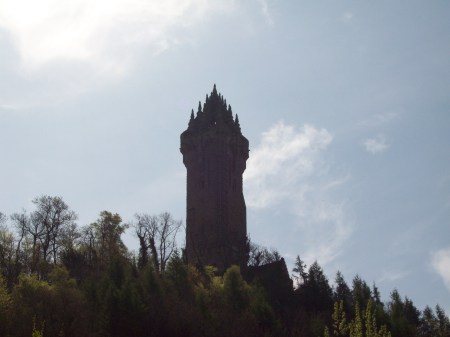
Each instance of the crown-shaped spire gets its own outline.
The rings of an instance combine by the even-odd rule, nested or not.
[[[196,116],[192,119],[193,113],[191,113],[191,118],[188,129],[193,130],[204,130],[219,125],[227,125],[230,130],[234,132],[240,132],[239,121],[237,124],[233,117],[231,106],[227,104],[225,99],[217,90],[216,84],[214,84],[212,92],[206,95],[205,103],[203,105],[203,109],[200,101],[199,104]]]

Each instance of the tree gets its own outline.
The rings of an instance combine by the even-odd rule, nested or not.
[[[347,336],[348,331],[348,327],[346,318],[346,314],[344,310],[344,304],[343,300],[338,301],[340,302],[335,302],[334,305],[334,309],[332,317],[333,319],[333,336]]]
[[[352,292],[353,302],[356,307],[356,303],[359,303],[360,307],[361,310],[364,311],[369,300],[371,300],[371,292],[370,288],[365,281],[361,279],[359,275],[357,275],[353,278],[352,285]]]
[[[342,301],[334,303],[334,309],[332,317],[333,321],[332,329],[330,335],[330,330],[327,326],[324,331],[324,337],[391,337],[390,333],[384,325],[379,328],[376,319],[374,308],[374,302],[370,299],[367,303],[365,311],[360,310],[359,302],[356,301],[354,318],[348,323],[347,323]]]
[[[428,306],[426,306],[421,315],[419,329],[419,335],[422,337],[433,337],[437,335],[438,327],[437,319],[432,309]]]
[[[16,257],[19,257],[19,252],[22,250],[23,261],[25,266],[29,272],[35,272],[38,264],[40,255],[38,241],[41,233],[39,228],[31,221],[31,217],[27,213],[25,209],[20,213],[15,213],[11,215],[11,219],[17,231],[19,236],[17,244]],[[22,245],[26,247],[23,249]]]
[[[388,312],[390,321],[390,325],[392,330],[393,335],[401,337],[403,336],[408,337],[415,336],[418,334],[419,318],[419,311],[415,307],[412,302],[412,301],[407,298],[403,301],[398,291],[395,288],[391,293],[391,300],[388,305]]]
[[[156,220],[151,216],[147,214],[134,214],[137,221],[134,225],[136,235],[139,240],[140,249],[139,247],[138,268],[143,269],[147,265],[149,258],[149,250],[151,246],[155,249],[155,244],[151,245],[149,241],[152,233],[153,233],[153,237],[156,236]]]
[[[450,336],[450,321],[448,317],[446,315],[444,310],[438,305],[436,305],[435,309],[436,313],[437,323],[437,332],[439,337],[446,337]]]
[[[116,258],[126,256],[127,250],[121,238],[121,236],[128,227],[128,224],[122,224],[122,220],[119,214],[106,211],[102,211],[98,220],[90,225],[86,231],[91,248],[94,249],[99,261],[101,267],[106,267]]]
[[[0,274],[0,336],[5,336],[6,334],[7,329],[6,328],[8,324],[9,313],[11,305],[11,299],[9,294],[7,290],[6,284],[1,273]]]
[[[10,232],[6,226],[0,223],[0,275],[4,275],[6,277],[7,287],[11,288],[19,272],[18,267],[16,256],[16,244],[15,239],[13,233]]]
[[[303,295],[306,301],[307,307],[312,310],[330,310],[333,304],[332,295],[332,290],[329,284],[328,279],[320,266],[316,260],[309,268],[308,271],[307,282],[304,283],[302,287],[303,289]]]
[[[176,248],[176,236],[181,226],[181,221],[174,220],[171,214],[167,212],[164,212],[157,216],[145,214],[135,214],[136,223],[134,225],[136,236],[138,237],[140,244],[138,267],[143,268],[149,260],[149,249],[152,262],[156,270],[162,273],[165,271],[167,263],[174,252]]]
[[[20,275],[18,284],[14,288],[12,293],[11,314],[11,330],[14,336],[30,336],[36,326],[41,326],[40,329],[44,336],[63,336],[70,337],[91,335],[86,330],[86,308],[84,299],[82,293],[77,287],[75,281],[69,277],[69,274],[65,268],[56,265],[48,275],[48,281],[39,280],[35,274],[30,276],[23,274]]]
[[[79,243],[79,239],[81,238],[81,233],[78,227],[74,222],[63,228],[60,234],[60,238],[59,240],[62,250],[63,251],[67,252],[68,251],[73,251]]]
[[[306,271],[306,264],[301,260],[299,255],[298,254],[294,263],[294,267],[292,270],[294,279],[295,279],[297,285],[303,284],[307,281],[307,277],[308,275]]]
[[[364,337],[363,334],[363,320],[362,322],[360,307],[359,302],[356,302],[355,307],[355,318],[350,322],[349,327],[349,337]]]
[[[277,250],[272,248],[270,249],[267,248],[254,243],[250,242],[249,247],[248,266],[255,267],[279,261],[281,260],[281,256]]]
[[[346,313],[350,313],[351,312],[352,302],[352,295],[351,291],[346,282],[341,272],[337,271],[335,279],[335,284],[333,296],[335,302],[341,302],[342,300],[343,305],[343,309]]]
[[[39,237],[44,261],[50,260],[48,256],[51,255],[54,264],[57,264],[59,249],[61,245],[59,240],[62,232],[69,226],[73,225],[75,221],[78,217],[60,197],[41,196],[34,199],[33,202],[37,208],[31,215],[31,221],[37,225],[35,226],[41,228],[41,234]]]
[[[77,216],[68,206],[61,197],[41,196],[34,199],[33,203],[37,209],[28,215],[25,210],[21,213],[16,213],[11,216],[13,222],[19,233],[19,238],[18,249],[20,249],[20,245],[23,239],[30,238],[32,243],[32,259],[31,272],[35,271],[41,256],[44,263],[51,263],[56,264],[58,260],[61,244],[60,238],[62,234],[68,226],[73,226]]]
[[[228,268],[223,277],[223,284],[224,294],[230,308],[233,308],[233,311],[239,313],[246,308],[249,304],[249,288],[247,284],[243,279],[240,272],[240,268],[237,266],[232,266]]]

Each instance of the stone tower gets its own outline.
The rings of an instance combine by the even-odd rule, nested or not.
[[[208,265],[215,265],[219,271],[223,271],[231,265],[236,264],[245,267],[247,253],[246,214],[246,207],[244,198],[242,177],[249,154],[249,142],[241,133],[238,117],[233,118],[231,108],[217,91],[215,84],[212,93],[207,97],[202,109],[201,102],[195,117],[193,109],[188,127],[181,135],[181,146],[180,150],[183,156],[183,162],[187,170],[187,206],[186,229],[186,251],[188,262],[193,264]]]

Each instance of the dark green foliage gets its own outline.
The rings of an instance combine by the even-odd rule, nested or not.
[[[356,275],[353,280],[352,283],[352,295],[354,304],[358,303],[360,307],[361,310],[364,311],[367,305],[367,304],[371,299],[371,292],[370,288],[365,281],[360,278],[359,275]],[[354,308],[355,310],[355,305]]]
[[[393,336],[405,337],[409,337],[418,336],[418,328],[420,320],[420,313],[413,304],[412,301],[407,298],[403,301],[400,296],[400,295],[396,289],[391,293],[391,300],[388,305],[388,312],[389,318],[390,328],[392,332]]]
[[[333,296],[333,300],[338,303],[342,302],[343,310],[349,314],[352,310],[353,306],[352,293],[345,280],[341,272],[339,270],[336,274],[335,280],[335,284]]]
[[[450,321],[440,306],[419,312],[410,299],[401,297],[397,290],[392,291],[389,303],[385,306],[375,285],[371,289],[358,275],[353,279],[351,290],[340,271],[336,275],[335,284],[331,287],[321,266],[316,261],[308,268],[298,255],[293,271],[296,281],[294,289],[283,259],[277,251],[253,245],[249,261],[254,265],[243,272],[238,266],[232,266],[221,276],[212,265],[199,270],[188,264],[171,243],[168,250],[175,249],[168,255],[150,251],[147,257],[144,253],[148,240],[142,247],[139,258],[131,255],[121,240],[121,235],[126,228],[119,215],[104,211],[96,222],[80,231],[74,226],[64,226],[65,232],[58,232],[58,246],[52,247],[52,238],[45,254],[39,244],[41,239],[31,228],[32,221],[26,212],[14,216],[11,221],[16,224],[17,233],[10,232],[5,226],[6,216],[0,215],[0,337],[57,337],[61,336],[120,337],[259,336],[282,336],[403,337],[450,337]],[[149,263],[156,256],[158,263]],[[52,201],[52,198],[44,198],[42,202]],[[29,230],[28,234],[22,233],[23,228]],[[34,223],[44,223],[42,219]]]
[[[315,261],[309,268],[306,280],[296,291],[301,303],[309,310],[318,312],[321,311],[331,310],[333,303],[332,291],[327,278],[319,264]]]
[[[0,336],[5,336],[8,329],[8,324],[9,324],[8,320],[11,314],[10,312],[11,306],[11,299],[6,287],[6,283],[3,278],[1,274],[0,275]]]
[[[64,336],[77,336],[85,330],[85,313],[87,308],[82,293],[77,287],[75,281],[69,277],[68,271],[61,267],[55,267],[49,275],[49,281],[38,280],[35,276],[31,276],[21,275],[18,283],[15,287],[12,293],[11,316],[11,334],[19,336],[30,336],[34,325],[43,325],[43,329],[44,335],[53,336],[63,335]]]
[[[307,273],[304,272],[306,265],[302,265],[303,271],[302,279],[305,280],[295,289],[293,306],[295,311],[291,327],[292,331],[301,336],[315,336],[322,335],[325,328],[331,321],[331,316],[333,308],[333,294],[327,278],[319,264],[315,261],[309,268]]]

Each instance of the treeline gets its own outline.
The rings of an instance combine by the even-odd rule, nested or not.
[[[317,261],[308,267],[298,256],[292,274],[294,285],[285,293],[267,285],[267,280],[251,279],[235,265],[219,276],[212,266],[199,267],[186,264],[181,250],[177,250],[175,237],[182,224],[167,213],[157,215],[137,214],[131,223],[125,224],[119,215],[103,210],[96,221],[84,227],[76,226],[77,214],[59,197],[42,196],[34,199],[34,209],[30,212],[24,211],[7,216],[0,213],[0,336],[48,337],[59,336],[140,336],[304,336],[413,337],[450,336],[450,322],[442,308],[418,310],[410,299],[401,297],[397,290],[392,291],[389,303],[383,303],[375,284],[371,287],[357,275],[349,286],[339,271],[332,286]],[[282,257],[276,252],[251,244],[249,248],[249,265],[253,267],[276,263]],[[131,226],[139,240],[139,251],[136,256],[128,251],[120,236]]]

